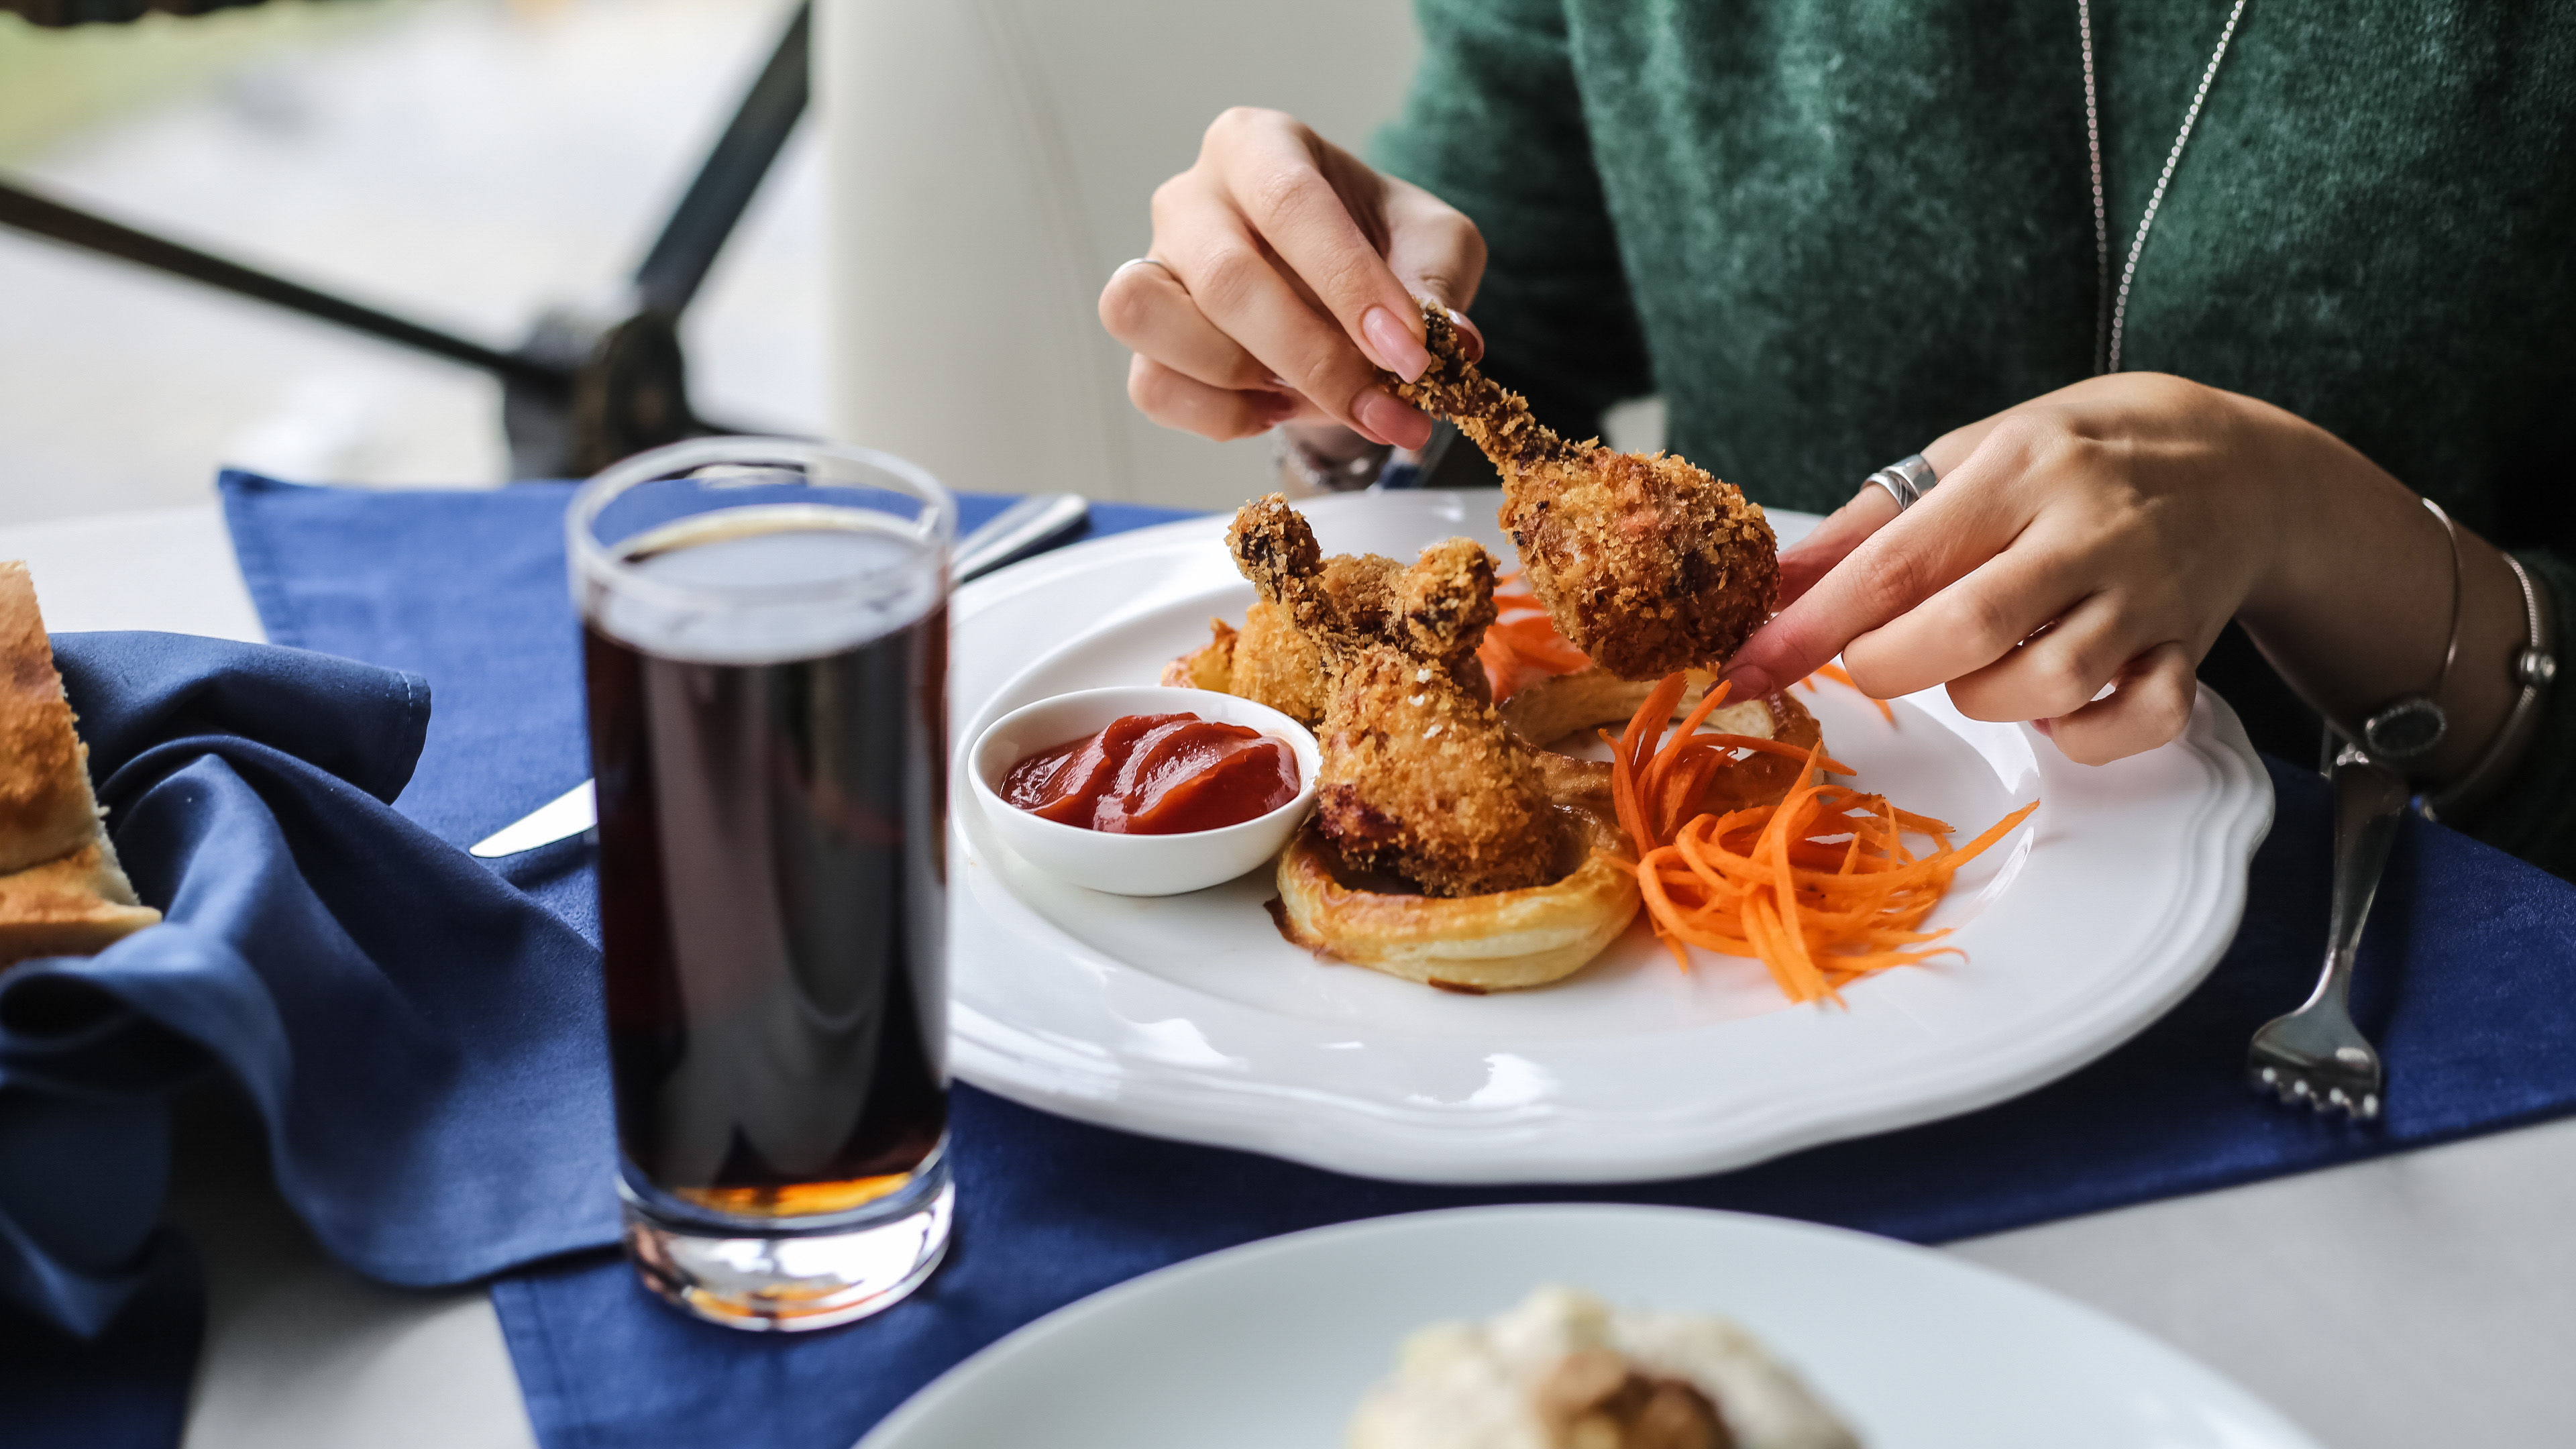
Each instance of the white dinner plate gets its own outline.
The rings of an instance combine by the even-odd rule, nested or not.
[[[1705,1210],[1588,1205],[1473,1208],[1367,1220],[1257,1242],[1150,1273],[1063,1308],[996,1342],[929,1385],[863,1439],[860,1449],[976,1449],[1039,1444],[1062,1449],[1333,1449],[1361,1393],[1393,1367],[1398,1342],[1427,1323],[1496,1314],[1544,1283],[1581,1287],[1619,1306],[1720,1314],[1744,1325],[1876,1449],[2317,1449],[2314,1442],[2275,1411],[2199,1363],[2087,1307],[1945,1255],[1843,1230]]]
[[[1039,1108],[1145,1133],[1256,1150],[1360,1175],[1429,1182],[1633,1180],[1714,1172],[1810,1145],[1965,1112],[2037,1087],[2098,1057],[2163,1013],[2203,977],[2230,940],[2242,910],[2247,862],[2270,819],[2270,785],[2231,710],[2205,690],[2182,740],[2106,768],[2075,766],[2027,728],[1966,720],[1938,689],[1898,701],[1894,726],[1847,688],[1808,694],[1832,754],[1856,767],[1858,784],[1972,834],[2033,797],[2044,802],[2029,824],[1961,873],[1933,920],[1966,955],[1857,982],[1841,1007],[1787,1005],[1756,963],[1708,957],[1684,975],[1640,923],[1576,978],[1534,991],[1463,997],[1317,958],[1281,940],[1263,903],[1275,894],[1267,870],[1185,897],[1127,898],[1089,892],[1046,877],[995,841],[970,794],[952,787],[952,1045],[956,1072],[977,1085]],[[1019,704],[1080,688],[1154,681],[1166,660],[1205,641],[1211,614],[1239,621],[1252,596],[1220,542],[1226,519],[1213,516],[1112,536],[1016,566],[960,590],[954,612],[958,741]],[[1404,492],[1340,496],[1303,505],[1325,549],[1410,557],[1429,542],[1464,532],[1506,556],[1492,493]],[[1813,525],[1810,516],[1772,514],[1785,542]]]

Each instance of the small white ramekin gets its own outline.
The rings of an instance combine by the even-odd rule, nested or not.
[[[1012,711],[985,728],[968,755],[973,794],[995,833],[1016,853],[1050,875],[1089,889],[1130,896],[1173,895],[1201,889],[1233,879],[1276,858],[1313,803],[1321,751],[1312,733],[1290,717],[1262,704],[1218,692],[1159,686],[1122,686],[1086,690],[1048,698]],[[1012,766],[1033,754],[1096,732],[1125,715],[1177,713],[1250,728],[1288,744],[1300,776],[1300,790],[1290,802],[1251,820],[1212,830],[1160,835],[1110,834],[1048,820],[1008,804],[998,790]]]

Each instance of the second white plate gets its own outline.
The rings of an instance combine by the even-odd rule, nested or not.
[[[1747,1326],[1875,1449],[2310,1449],[2314,1442],[2258,1400],[2192,1360],[2088,1308],[1951,1257],[1855,1233],[1733,1213],[1642,1207],[1552,1206],[1452,1210],[1344,1224],[1247,1245],[1149,1274],[1055,1312],[988,1347],[924,1389],[862,1441],[861,1449],[967,1449],[1042,1443],[1054,1449],[1319,1449],[1336,1444],[1361,1393],[1392,1368],[1401,1338],[1434,1321],[1491,1316],[1549,1282],[1584,1288],[1615,1304],[1722,1315]]]
[[[2025,728],[1965,720],[1937,690],[1899,702],[1893,728],[1849,690],[1811,695],[1833,754],[1857,767],[1859,783],[1972,833],[2034,796],[2045,802],[2029,826],[1962,874],[1936,917],[1968,959],[1884,974],[1847,990],[1848,1008],[1788,1008],[1756,964],[1712,959],[1684,975],[1639,926],[1576,979],[1538,991],[1475,998],[1450,995],[1312,957],[1280,940],[1262,903],[1274,893],[1265,872],[1189,896],[1139,900],[1091,893],[1047,878],[994,841],[969,795],[952,794],[953,1047],[960,1076],[1029,1105],[1136,1131],[1261,1151],[1361,1175],[1434,1182],[1628,1180],[1712,1172],[1810,1145],[1963,1112],[2034,1088],[2097,1057],[2160,1015],[2203,977],[2232,935],[2243,905],[2246,862],[2271,817],[2269,784],[2231,711],[2205,692],[2183,740],[2107,768],[2075,766]],[[1238,619],[1250,595],[1221,547],[1222,517],[1139,531],[1061,551],[961,590],[955,612],[959,740],[1010,708],[1075,688],[1153,681],[1165,660],[1204,641],[1211,613]],[[1324,499],[1306,508],[1326,550],[1403,556],[1458,532],[1502,551],[1491,494],[1399,493]],[[1774,514],[1785,542],[1813,520]]]

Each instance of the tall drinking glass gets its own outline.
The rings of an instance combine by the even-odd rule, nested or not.
[[[895,1304],[930,1274],[946,1250],[954,1195],[946,1162],[944,788],[948,559],[956,506],[921,468],[869,450],[790,440],[714,437],[648,451],[593,478],[576,495],[567,520],[572,588],[581,614],[599,829],[598,886],[627,1245],[645,1285],[698,1317],[749,1330],[799,1330],[847,1322]]]

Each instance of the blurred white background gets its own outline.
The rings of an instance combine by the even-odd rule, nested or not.
[[[777,37],[791,7],[781,0],[275,0],[252,9],[49,32],[0,14],[0,173],[88,210],[503,347],[515,346],[542,307],[599,299],[633,268]],[[243,465],[302,481],[474,485],[506,476],[496,383],[478,373],[187,283],[0,229],[0,523],[205,502],[218,465]],[[687,315],[692,394],[706,414],[805,433],[825,427],[819,154],[811,124],[800,127]]]

